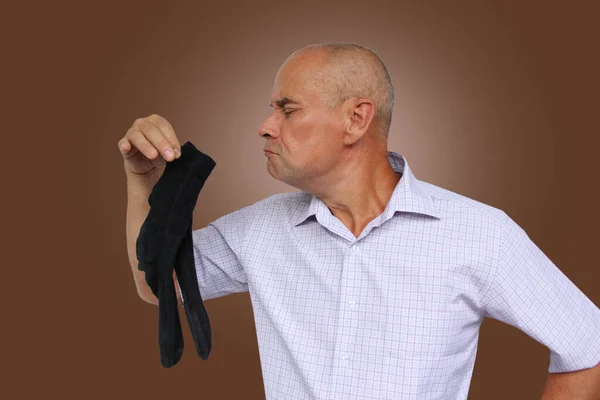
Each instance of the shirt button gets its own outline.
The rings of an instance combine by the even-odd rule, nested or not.
[[[348,304],[352,307],[354,307],[355,303],[354,299],[350,299],[348,302]]]
[[[352,248],[354,251],[358,251],[359,250],[359,246],[357,245],[353,245]]]
[[[341,357],[342,360],[346,360],[348,358],[348,354],[346,353],[344,353]]]

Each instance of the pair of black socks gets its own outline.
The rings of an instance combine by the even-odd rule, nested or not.
[[[183,295],[183,305],[198,355],[206,361],[212,348],[211,339],[211,330],[208,315],[203,304],[198,285],[194,256],[192,236],[192,227],[193,211],[199,194],[206,180],[216,165],[212,158],[196,149],[192,143],[188,141],[181,148],[181,157],[167,163],[164,172],[151,191],[149,198],[150,210],[141,228],[136,243],[136,253],[138,261],[138,269],[145,272],[145,280],[158,300],[159,323],[158,330],[161,365],[167,368],[176,364],[182,356],[184,345],[173,276],[174,269]]]

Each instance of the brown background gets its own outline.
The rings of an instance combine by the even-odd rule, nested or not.
[[[3,187],[4,219],[2,342],[3,376],[0,397],[14,399],[62,398],[66,399],[265,398],[252,310],[248,292],[207,301],[214,337],[212,356],[204,362],[194,352],[187,322],[184,326],[186,349],[180,363],[168,370],[160,366],[157,333],[157,308],[138,298],[127,257],[125,235],[126,186],[117,142],[137,118],[156,113],[170,120],[182,143],[189,140],[218,163],[199,197],[194,216],[194,230],[236,209],[278,192],[297,191],[268,175],[257,127],[270,111],[268,105],[275,72],[288,54],[305,45],[327,41],[349,41],[369,46],[381,56],[390,70],[397,97],[388,148],[406,156],[417,177],[506,211],[570,279],[598,306],[600,300],[597,228],[600,223],[598,173],[600,66],[599,32],[595,2],[340,2],[141,2],[72,2],[30,4],[3,13]],[[469,399],[539,399],[548,373],[548,349],[516,329],[489,318],[483,323]]]

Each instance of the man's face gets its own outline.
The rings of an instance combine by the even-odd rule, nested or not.
[[[326,108],[335,86],[324,69],[320,56],[314,54],[304,54],[295,56],[283,65],[277,73],[271,98],[271,105],[274,109],[261,125],[258,134],[266,139],[265,149],[275,153],[267,155],[267,168],[271,176],[292,186],[303,189],[328,180],[319,178],[325,175],[335,166],[339,154],[343,148],[343,122],[340,110],[330,111]]]

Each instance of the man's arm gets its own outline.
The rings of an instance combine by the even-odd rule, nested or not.
[[[138,263],[136,251],[136,243],[141,227],[147,216],[150,210],[148,199],[156,180],[126,172],[127,180],[127,206],[126,225],[127,247],[129,260],[131,267],[138,294],[141,299],[151,304],[158,305],[158,300],[146,282],[145,277],[145,272],[138,269]],[[178,286],[175,270],[173,275],[177,300],[178,304],[182,305],[182,301]]]
[[[585,369],[561,373],[549,373],[545,388],[541,400],[600,400],[600,363],[592,368]]]

